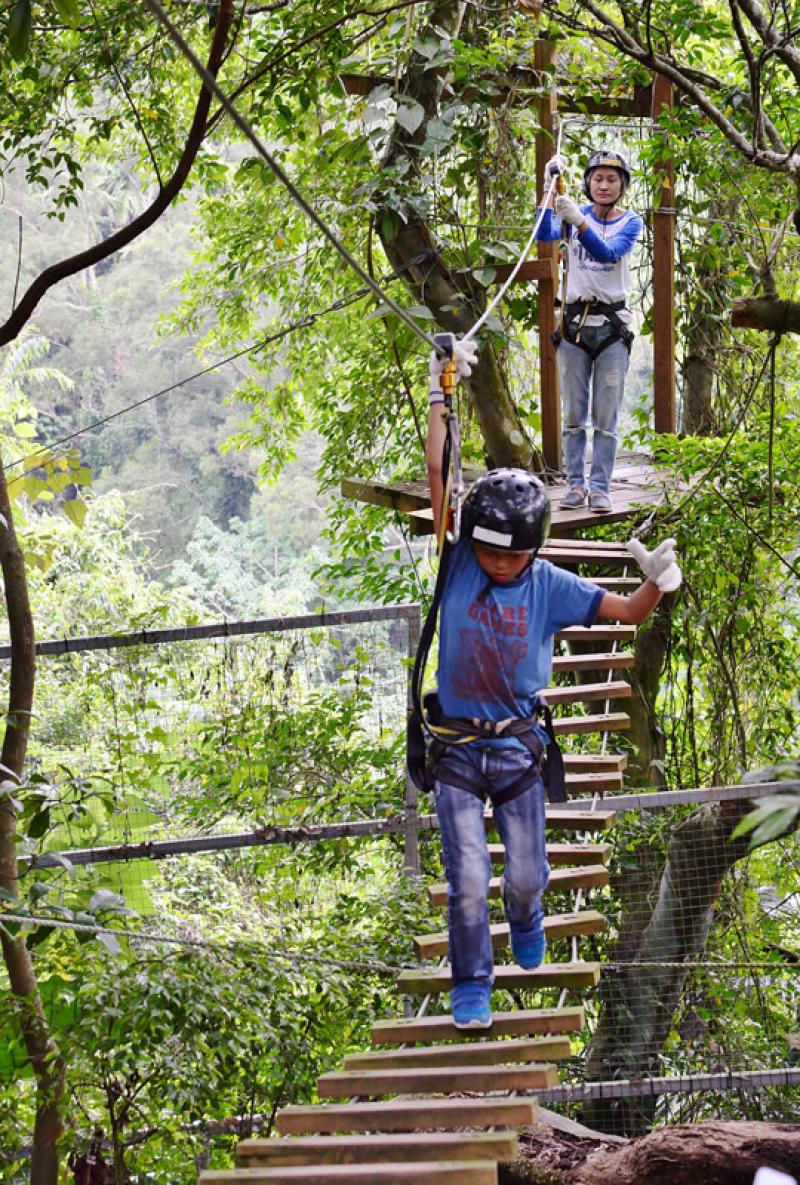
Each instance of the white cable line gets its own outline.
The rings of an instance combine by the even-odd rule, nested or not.
[[[509,286],[513,283],[523,264],[537,236],[540,226],[549,207],[549,203],[558,178],[553,176],[542,200],[539,212],[530,235],[512,271],[484,312],[468,332],[461,340],[468,341],[474,337],[500,302]],[[560,155],[562,127],[559,127],[555,156]]]

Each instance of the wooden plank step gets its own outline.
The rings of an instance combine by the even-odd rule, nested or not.
[[[562,1008],[493,1012],[491,1028],[482,1030],[464,1031],[456,1028],[450,1015],[413,1018],[383,1019],[372,1025],[371,1036],[374,1045],[408,1044],[449,1040],[462,1042],[467,1038],[482,1040],[488,1037],[578,1032],[584,1027],[584,1009],[578,1005]]]
[[[587,773],[598,772],[623,771],[627,764],[627,755],[623,753],[613,753],[611,754],[564,754],[564,765],[567,772],[578,772]]]
[[[571,1056],[569,1037],[556,1035],[536,1038],[492,1040],[459,1044],[420,1046],[390,1051],[373,1051],[347,1055],[344,1060],[344,1070],[389,1069],[413,1069],[419,1066],[450,1069],[456,1066],[491,1066],[512,1063],[525,1063],[562,1060]]]
[[[581,539],[576,540],[567,538],[556,537],[548,540],[545,546],[549,549],[571,549],[577,547],[584,547],[597,552],[625,550],[624,546],[615,540]],[[628,467],[618,459],[616,466],[615,473],[620,474],[624,471],[634,472],[638,471],[636,466]]]
[[[244,1168],[279,1166],[419,1161],[470,1160],[510,1162],[516,1158],[518,1141],[514,1133],[492,1132],[463,1133],[433,1132],[416,1132],[393,1134],[316,1135],[289,1139],[251,1139],[240,1142],[236,1150],[237,1163]]]
[[[428,1067],[410,1069],[334,1071],[320,1076],[316,1082],[320,1098],[341,1098],[420,1094],[448,1094],[456,1092],[470,1092],[483,1093],[493,1091],[547,1089],[557,1084],[557,1071],[554,1065],[530,1063],[522,1066],[508,1065],[495,1066],[487,1065],[448,1068]]]
[[[550,540],[539,553],[539,557],[560,566],[573,567],[580,565],[595,566],[615,566],[629,565],[636,571],[636,562],[628,551],[620,545],[598,548],[589,541]]]
[[[614,845],[609,843],[600,844],[547,843],[547,861],[553,867],[580,865],[607,865],[613,855]],[[490,860],[493,864],[504,865],[505,851],[503,844],[489,843],[488,848]]]
[[[603,887],[608,884],[609,876],[607,868],[593,865],[586,866],[552,869],[545,893],[558,892],[572,892],[577,890]],[[429,887],[429,899],[432,906],[437,907],[447,904],[447,882],[439,882]],[[500,897],[501,878],[492,878],[489,882],[488,899],[496,899]]]
[[[302,1185],[413,1185],[419,1185],[420,1181],[434,1185],[497,1185],[497,1172],[496,1161],[424,1161],[401,1164],[350,1164],[314,1165],[203,1171],[198,1178],[199,1185]]]
[[[500,965],[494,967],[495,989],[524,988],[535,990],[546,988],[591,988],[596,986],[600,979],[601,967],[597,962],[575,962],[563,964],[546,963],[534,970],[526,971],[513,965]],[[450,968],[446,966],[434,969],[407,970],[400,973],[396,983],[397,990],[402,994],[437,994],[449,991],[451,986]]]
[[[606,918],[598,911],[588,910],[572,913],[552,916],[544,918],[544,929],[549,943],[558,939],[592,934],[604,931],[608,924]],[[448,932],[444,931],[413,938],[414,943],[419,959],[429,959],[445,956],[448,952]],[[490,924],[490,935],[493,948],[501,948],[507,946],[509,941],[509,929],[506,923]]]
[[[342,1132],[417,1132],[426,1130],[501,1127],[523,1127],[535,1122],[539,1105],[532,1099],[508,1098],[474,1099],[464,1098],[415,1100],[399,1099],[381,1102],[311,1105],[297,1104],[284,1107],[275,1118],[278,1133],[285,1135]],[[449,1021],[449,1017],[423,1019]]]
[[[596,642],[603,641],[620,642],[634,641],[636,633],[637,626],[625,624],[602,623],[590,626],[571,626],[557,632],[555,636],[556,641],[573,642],[579,641],[586,642]]]
[[[546,824],[548,828],[567,831],[575,831],[600,832],[609,830],[614,827],[617,817],[615,811],[603,810],[575,810],[567,808],[548,806],[546,810]],[[491,825],[491,816],[488,821]]]
[[[546,824],[548,828],[561,831],[584,832],[601,832],[609,830],[615,826],[617,817],[616,812],[606,809],[578,809],[567,807],[547,805],[546,810]],[[495,826],[492,812],[486,811],[484,817],[485,827],[488,832],[495,832]],[[435,816],[425,815],[420,818],[425,827],[436,827],[438,824]]]
[[[603,773],[565,774],[565,784],[568,795],[573,796],[584,796],[598,793],[602,794],[612,790],[619,790],[623,788],[624,781],[622,773],[614,772],[601,772]]]
[[[572,735],[580,735],[592,733],[604,733],[614,731],[625,731],[629,729],[631,724],[630,718],[625,712],[581,716],[554,718],[553,723],[554,732],[557,736]]]
[[[628,669],[634,665],[635,657],[631,651],[620,651],[615,653],[611,652],[559,655],[553,657],[553,674],[559,674],[573,672]]]
[[[642,577],[625,577],[621,576],[613,577],[605,577],[591,576],[591,582],[609,592],[628,594],[636,590],[642,584]]]
[[[588,702],[614,700],[630,697],[632,691],[631,686],[626,680],[616,680],[596,683],[589,683],[570,686],[550,686],[541,693],[549,706],[579,702]]]

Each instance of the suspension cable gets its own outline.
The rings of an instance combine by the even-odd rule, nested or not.
[[[241,114],[188,44],[167,15],[158,0],[144,0],[148,7],[168,34],[170,38],[198,75],[206,88],[217,100],[310,221],[316,226],[345,262],[378,298],[421,340],[432,349],[436,349],[434,339],[418,326],[409,313],[390,297],[358,262],[337,236],[320,217],[291,180],[277,160],[270,154],[250,124]]]

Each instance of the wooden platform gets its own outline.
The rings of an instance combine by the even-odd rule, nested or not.
[[[563,482],[549,487],[552,507],[551,535],[555,537],[570,537],[577,532],[609,522],[619,522],[638,515],[642,506],[650,510],[663,503],[666,489],[678,489],[675,479],[666,472],[655,467],[646,456],[620,453],[611,483],[612,512],[602,515],[591,512],[587,505],[577,510],[562,510],[557,506],[565,488]],[[344,497],[390,508],[409,515],[411,533],[417,535],[431,534],[433,529],[428,486],[424,479],[399,483],[383,482],[378,479],[354,477],[342,481],[341,492]],[[464,478],[466,490],[486,471],[475,467],[464,467]]]

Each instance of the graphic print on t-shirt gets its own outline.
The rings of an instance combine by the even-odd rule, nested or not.
[[[495,701],[508,702],[509,688],[514,686],[516,666],[527,655],[527,642],[517,638],[502,648],[503,662],[498,662],[498,649],[477,629],[466,628],[459,631],[460,650],[458,667],[453,673],[453,692],[461,698],[488,697]]]
[[[515,687],[517,666],[527,656],[527,605],[507,605],[501,607],[481,595],[469,606],[468,617],[477,624],[477,628],[467,627],[459,630],[459,647],[458,662],[453,674],[452,690],[458,697],[465,699],[488,697],[498,703],[509,703]]]

